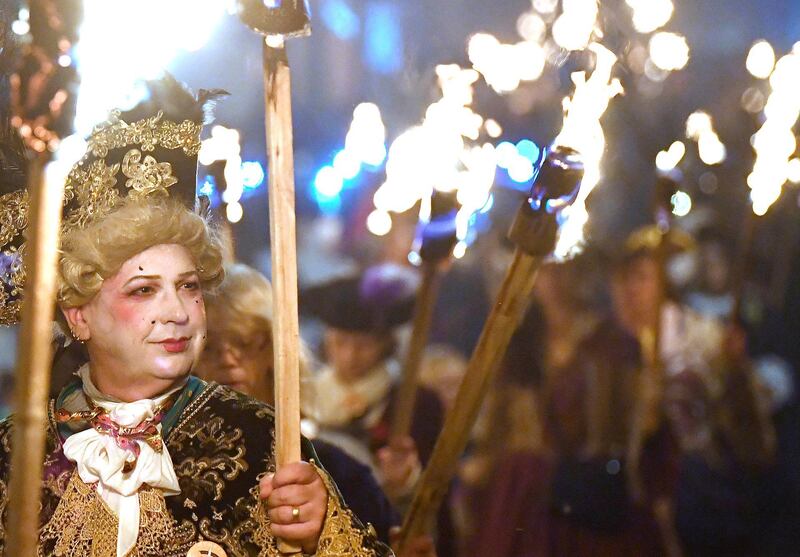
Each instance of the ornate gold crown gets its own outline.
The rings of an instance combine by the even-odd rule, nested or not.
[[[162,110],[130,123],[124,121],[119,111],[114,111],[106,122],[96,126],[88,140],[87,152],[80,161],[73,166],[66,180],[65,187],[62,233],[76,227],[82,228],[111,212],[125,198],[158,195],[178,197],[189,207],[193,207],[195,197],[197,156],[201,147],[200,135],[203,123],[203,106],[193,99],[189,106],[199,107],[189,118],[178,121],[167,118]],[[16,189],[7,193],[0,193],[0,325],[11,325],[19,321],[25,274],[22,258],[25,250],[24,231],[28,224],[29,197],[26,189]],[[11,187],[0,182],[0,192]]]

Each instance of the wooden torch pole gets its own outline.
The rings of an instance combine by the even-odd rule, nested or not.
[[[283,44],[271,46],[265,42],[263,49],[266,125],[269,167],[269,206],[271,253],[275,314],[273,319],[275,398],[275,434],[276,438],[275,455],[277,468],[301,460],[300,427],[299,334],[296,236],[290,67]],[[302,549],[281,541],[279,548],[282,554],[300,554]]]
[[[538,270],[544,260],[555,248],[558,228],[556,214],[546,211],[547,199],[568,197],[572,191],[576,195],[583,176],[583,165],[576,152],[568,148],[555,148],[547,156],[530,197],[523,203],[511,228],[509,237],[517,247],[512,263],[508,269],[495,304],[484,326],[477,345],[470,360],[453,407],[448,414],[432,454],[419,482],[403,524],[397,552],[402,555],[409,542],[428,531],[457,469],[459,457],[465,449],[484,398],[504,356],[510,341],[528,304]]]
[[[391,439],[397,439],[408,436],[411,430],[423,353],[428,341],[434,309],[441,280],[441,275],[438,267],[441,263],[437,261],[430,261],[423,264],[422,270],[423,274],[415,305],[411,336],[403,367],[402,381],[399,388],[397,402],[392,423]]]
[[[521,317],[527,306],[537,272],[543,260],[542,256],[532,256],[518,249],[506,275],[497,300],[485,324],[479,340],[468,366],[452,410],[447,416],[444,425],[405,518],[397,551],[400,555],[409,541],[429,531],[439,507],[447,491],[449,483],[457,471],[458,459],[466,446],[483,399]]]
[[[30,195],[29,236],[24,260],[27,277],[22,313],[22,328],[18,346],[13,443],[9,497],[7,555],[18,557],[33,557],[37,556],[40,500],[47,425],[47,404],[53,348],[52,340],[57,278],[57,263],[64,185],[62,180],[44,180],[44,160],[41,156],[29,164],[28,190]]]

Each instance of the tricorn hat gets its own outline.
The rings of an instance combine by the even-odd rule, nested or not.
[[[308,289],[302,294],[301,301],[306,309],[330,327],[350,331],[380,333],[388,332],[409,321],[412,316],[420,277],[410,268],[392,264],[383,264],[372,267],[357,275],[342,277]]]

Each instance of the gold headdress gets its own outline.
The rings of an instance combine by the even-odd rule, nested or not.
[[[178,199],[191,209],[195,203],[197,156],[201,147],[200,135],[205,118],[204,104],[222,91],[200,92],[200,99],[196,98],[170,75],[159,80],[147,83],[148,97],[128,112],[113,111],[108,120],[95,128],[89,138],[87,153],[72,168],[66,180],[62,232],[77,227],[85,227],[110,213],[126,198],[157,196],[167,196]],[[9,325],[18,322],[25,277],[22,257],[25,247],[24,231],[27,226],[28,195],[23,184],[1,182],[0,187],[0,324]]]

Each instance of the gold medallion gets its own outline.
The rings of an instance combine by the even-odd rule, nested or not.
[[[187,557],[227,557],[227,555],[223,548],[217,544],[209,541],[200,541],[191,547],[187,553]]]

